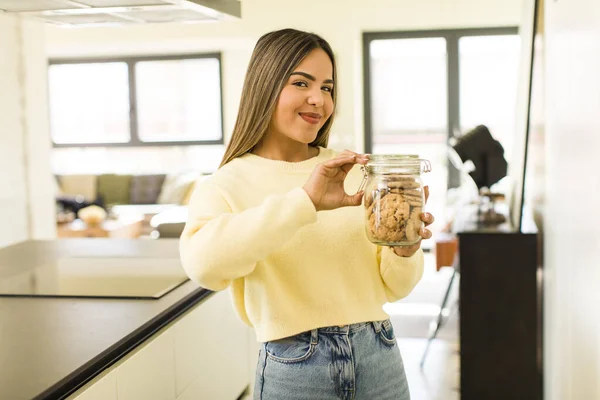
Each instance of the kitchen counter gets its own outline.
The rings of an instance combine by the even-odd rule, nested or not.
[[[0,399],[12,400],[29,399],[60,399],[65,398],[131,351],[163,327],[213,294],[188,280],[158,299],[88,298],[50,297],[0,297]],[[5,270],[45,263],[63,257],[135,257],[161,259],[172,259],[178,256],[178,239],[144,240],[112,239],[67,239],[52,241],[27,241],[0,250],[0,281]]]

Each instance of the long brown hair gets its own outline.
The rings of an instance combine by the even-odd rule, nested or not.
[[[330,45],[318,35],[293,29],[284,29],[265,34],[258,41],[255,47],[248,66],[243,87],[237,119],[228,145],[220,166],[221,167],[236,158],[251,151],[260,141],[267,132],[280,94],[290,75],[306,56],[314,50],[319,48],[326,52],[331,60],[333,68],[333,81],[337,82],[335,58]],[[316,138],[310,145],[326,147],[328,142],[329,134],[335,113],[336,91],[335,86],[332,92],[334,111],[319,131]]]

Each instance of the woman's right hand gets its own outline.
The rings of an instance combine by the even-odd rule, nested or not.
[[[362,191],[352,195],[348,195],[344,189],[344,181],[348,173],[356,163],[364,165],[368,162],[368,156],[359,154],[346,150],[337,157],[316,166],[311,175],[303,187],[312,201],[317,211],[330,210],[346,206],[356,206],[361,204],[363,193]]]

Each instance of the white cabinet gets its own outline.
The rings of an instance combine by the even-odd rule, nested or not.
[[[2,276],[0,280],[0,290],[4,293],[25,293],[27,294],[34,293],[35,281],[34,273],[31,271],[24,273],[20,273],[20,271],[11,276]]]
[[[154,337],[141,349],[134,354],[125,362],[117,368],[117,399],[171,400],[175,398],[175,366],[173,334],[173,327]]]
[[[209,297],[160,331],[109,369],[82,388],[69,399],[80,400],[193,400],[203,399],[214,400],[235,400],[249,385],[254,378],[251,366],[251,342],[255,340],[249,328],[239,321],[236,315],[228,292],[218,292]]]
[[[117,399],[117,388],[116,373],[114,370],[110,371],[99,376],[85,387],[83,388],[86,390],[80,390],[74,397],[69,397],[78,400],[112,400]]]
[[[250,374],[248,363],[249,330],[236,316],[228,293],[217,293],[218,299],[208,299],[205,305],[198,307],[196,311],[180,321],[173,329],[175,337],[176,381],[177,395],[184,399],[236,399],[241,392],[238,385],[229,383],[244,382],[244,387],[249,384]],[[198,337],[198,332],[202,332],[202,336]],[[202,341],[202,345],[198,345],[198,341]]]

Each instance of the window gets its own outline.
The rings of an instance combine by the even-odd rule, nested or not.
[[[416,154],[431,161],[434,170],[423,178],[432,188],[428,208],[440,222],[445,220],[447,187],[457,186],[459,176],[448,163],[448,140],[450,136],[464,132],[480,124],[488,125],[492,134],[502,143],[508,158],[512,147],[511,133],[515,123],[518,66],[520,51],[520,39],[515,28],[491,28],[485,29],[367,33],[363,35],[364,78],[365,152],[379,154]]]
[[[95,60],[52,60],[49,67],[49,97],[51,136],[55,147],[128,146],[223,144],[220,54],[159,57],[147,57]]]
[[[520,54],[520,37],[516,35],[501,35],[497,36],[475,36],[463,37],[459,39],[459,60],[460,126],[462,132],[466,132],[478,125],[483,124],[487,126],[496,139],[500,141],[505,151],[505,158],[510,161],[513,144],[513,135],[516,123],[518,72],[518,66]]]
[[[372,110],[372,126],[377,145],[402,142],[406,135],[437,134],[447,135],[447,105],[446,42],[444,38],[417,38],[411,39],[376,40],[370,43],[371,74],[370,81],[373,105]]]
[[[49,97],[51,120],[51,130],[54,143],[59,144],[79,143],[83,144],[98,143],[130,143],[131,137],[129,130],[130,122],[130,109],[128,75],[128,65],[123,62],[109,62],[105,63],[67,64],[51,65],[49,69]]]

